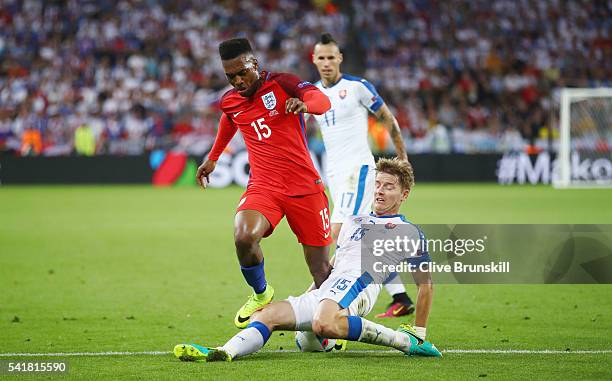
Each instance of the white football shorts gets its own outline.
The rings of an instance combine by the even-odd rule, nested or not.
[[[330,299],[335,301],[343,308],[347,308],[350,315],[365,316],[371,311],[376,301],[381,289],[381,285],[372,283],[372,278],[367,272],[358,277],[353,273],[336,273],[332,272],[327,280],[323,283],[319,289],[313,290],[296,297],[289,296],[287,300],[291,305],[294,311],[296,320],[296,325],[295,329],[301,331],[312,331],[312,321],[316,310],[320,302],[325,299]]]
[[[350,215],[367,214],[371,211],[371,206],[374,200],[375,178],[375,167],[367,165],[363,165],[351,171],[335,175],[328,175],[328,184],[333,203],[333,210],[331,218],[331,223],[343,223]]]

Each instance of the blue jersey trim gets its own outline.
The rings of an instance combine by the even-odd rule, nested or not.
[[[351,81],[355,81],[360,82],[365,79],[363,78],[347,74],[343,74],[342,77],[347,80]]]
[[[363,165],[360,170],[360,171],[357,194],[355,204],[352,215],[357,215],[359,212],[363,198],[365,187],[365,181],[367,177],[369,166],[367,165]]]
[[[327,86],[323,85],[322,81],[320,81],[323,87],[323,88],[328,89],[332,88],[333,87],[339,83],[345,76],[344,74],[341,74],[339,80],[334,83],[330,86],[326,87]]]
[[[355,282],[342,299],[337,303],[343,308],[347,308],[367,286],[373,282],[372,276],[369,273],[365,272],[358,278],[357,278]]]
[[[410,223],[405,217],[404,215],[400,214],[390,215],[378,216],[376,215],[372,212],[370,212],[370,216],[378,218],[397,218],[399,217],[403,222]]]
[[[343,74],[343,78],[350,81],[354,81],[359,82],[365,86],[371,93],[373,97],[377,100],[369,107],[372,112],[377,112],[384,103],[383,99],[378,93],[373,85],[369,82],[366,79],[354,76]]]
[[[383,103],[382,98],[378,97],[377,101],[370,106],[370,110],[373,112],[377,112],[382,106],[384,102]]]

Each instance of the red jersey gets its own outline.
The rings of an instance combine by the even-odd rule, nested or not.
[[[259,89],[250,97],[243,97],[234,89],[225,93],[220,102],[221,109],[234,130],[240,129],[247,147],[251,172],[248,187],[261,187],[291,196],[307,195],[323,191],[324,187],[320,176],[314,167],[307,146],[303,114],[284,113],[286,100],[290,98],[298,98],[302,100],[305,93],[312,91],[321,92],[309,82],[302,81],[293,74],[261,72],[262,83]],[[212,152],[209,158],[214,160]]]

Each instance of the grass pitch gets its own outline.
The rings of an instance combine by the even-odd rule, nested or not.
[[[194,342],[212,346],[221,345],[236,332],[231,319],[250,292],[240,273],[233,249],[232,235],[233,211],[243,189],[235,188],[202,191],[192,188],[111,187],[1,187],[0,192],[0,352],[4,354],[96,352],[85,356],[29,357],[1,355],[0,360],[52,359],[69,361],[69,379],[173,379],[184,378],[221,379],[424,379],[612,379],[612,306],[610,285],[437,285],[427,337],[446,353],[442,359],[405,358],[401,354],[354,342],[346,353],[310,354],[296,353],[292,333],[274,333],[264,351],[232,363],[181,363],[169,353],[176,342]],[[418,185],[401,211],[416,223],[612,223],[612,190],[573,190],[557,191],[547,187],[502,187],[495,185]],[[263,241],[268,280],[277,290],[277,300],[303,292],[310,280],[300,247],[284,221],[270,238]],[[552,353],[507,353],[508,350],[561,351]],[[388,301],[384,291],[374,312],[380,311]],[[107,354],[103,352],[139,352],[154,351],[159,354]],[[400,319],[381,321],[395,328]],[[466,353],[461,350],[482,350],[486,353]],[[581,350],[605,351],[592,353],[575,353]]]

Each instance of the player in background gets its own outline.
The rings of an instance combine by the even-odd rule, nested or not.
[[[412,253],[394,250],[376,258],[382,262],[382,270],[369,272],[362,269],[360,261],[362,253],[363,238],[372,232],[369,224],[384,226],[390,240],[405,234],[405,238],[422,242],[425,238],[418,227],[408,222],[399,212],[401,205],[406,199],[414,182],[412,167],[408,161],[393,159],[378,160],[375,184],[375,197],[372,208],[372,213],[348,217],[343,225],[339,236],[334,269],[327,280],[317,289],[309,291],[297,297],[289,297],[286,301],[275,302],[254,313],[248,327],[234,336],[224,346],[212,349],[195,344],[180,344],[174,347],[174,355],[184,361],[229,361],[258,351],[263,347],[274,330],[298,331],[311,331],[320,337],[334,339],[345,339],[396,348],[407,355],[442,356],[435,346],[425,340],[427,323],[433,296],[431,273],[417,270],[412,274],[418,289],[416,312],[416,328],[404,324],[396,331],[363,318],[368,314],[375,303],[381,288],[380,284],[389,274],[384,265],[396,265],[403,261],[407,261],[419,269],[419,263],[431,261],[427,252],[422,250]],[[402,233],[394,233],[396,226],[402,226]]]
[[[321,130],[327,154],[327,179],[333,203],[333,212],[331,218],[331,226],[332,238],[336,241],[343,222],[348,216],[368,212],[373,200],[374,172],[374,158],[368,143],[368,113],[372,113],[389,131],[399,159],[408,160],[405,147],[397,120],[372,85],[364,79],[342,73],[339,68],[343,58],[338,45],[329,33],[324,33],[319,42],[315,45],[312,58],[321,78],[315,85],[330,98],[332,106],[325,114],[314,116]],[[400,278],[396,274],[391,274],[384,287],[393,299],[386,311],[376,317],[397,317],[410,314],[414,311],[414,306]]]
[[[220,102],[222,113],[216,138],[208,157],[198,169],[196,175],[198,183],[205,188],[208,182],[208,176],[214,171],[217,160],[237,130],[241,131],[247,148],[251,172],[246,191],[238,202],[234,225],[234,242],[242,273],[246,281],[253,289],[253,293],[236,314],[234,322],[238,328],[246,327],[251,314],[271,301],[275,291],[267,284],[264,268],[264,259],[260,243],[261,239],[270,235],[285,215],[292,230],[302,245],[306,262],[316,285],[321,285],[330,273],[328,246],[331,242],[328,205],[322,181],[312,162],[305,140],[303,113],[322,114],[330,108],[329,99],[313,85],[291,74],[260,71],[249,41],[242,38],[225,40],[218,46],[225,74],[233,88],[223,95]]]

